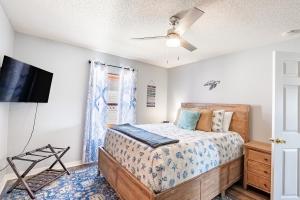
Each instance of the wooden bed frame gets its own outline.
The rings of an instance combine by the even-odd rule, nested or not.
[[[225,190],[233,184],[241,179],[243,170],[243,157],[239,158],[217,167],[209,171],[191,179],[174,187],[157,194],[145,186],[124,167],[117,162],[109,153],[102,148],[99,148],[99,160],[98,165],[101,172],[108,182],[115,190],[122,200],[210,200],[221,193],[224,194]],[[216,104],[194,103],[182,103],[181,108],[197,108],[204,109],[232,111],[234,112],[229,130],[237,132],[242,136],[245,142],[247,142],[249,137],[249,119],[250,105],[233,104]]]

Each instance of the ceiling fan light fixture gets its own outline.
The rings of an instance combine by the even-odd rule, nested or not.
[[[166,42],[166,46],[169,47],[179,47],[181,43],[179,38],[178,35],[174,34],[170,34],[167,39]]]
[[[169,47],[179,47],[180,45],[180,40],[177,38],[170,38],[166,40],[166,46]]]

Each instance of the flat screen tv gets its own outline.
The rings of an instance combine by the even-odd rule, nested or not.
[[[46,103],[48,102],[51,85],[53,74],[49,72],[33,66],[22,62],[7,56],[4,56],[2,66],[0,72],[0,102],[35,102]]]

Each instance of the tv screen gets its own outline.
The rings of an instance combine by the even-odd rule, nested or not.
[[[48,101],[51,85],[53,74],[49,72],[33,66],[22,62],[7,56],[4,56],[2,66],[0,72],[0,102],[36,102],[47,103]]]

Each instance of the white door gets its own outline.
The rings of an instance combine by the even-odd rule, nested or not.
[[[273,163],[272,172],[273,176],[272,181],[272,200],[300,200],[300,53],[278,52],[273,52],[273,104],[272,135],[273,144],[272,147],[272,165]]]

